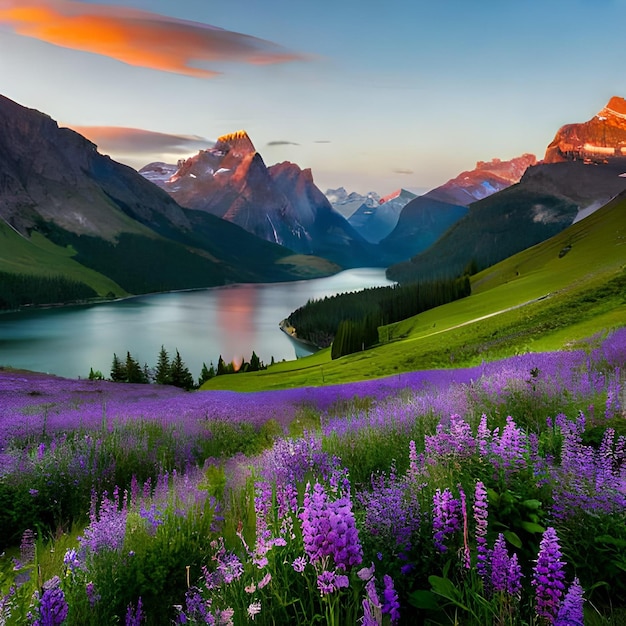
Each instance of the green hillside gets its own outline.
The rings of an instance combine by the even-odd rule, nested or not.
[[[382,345],[370,350],[331,361],[329,349],[300,360],[277,364],[262,372],[214,378],[205,385],[206,389],[226,388],[249,391],[284,387],[331,384],[390,375],[408,370],[470,365],[516,353],[577,347],[584,338],[624,325],[626,318],[626,196],[622,195],[584,220],[571,226],[552,238],[488,268],[472,278],[473,292],[470,297],[436,308],[404,321],[379,329]]]
[[[95,290],[99,295],[104,296],[109,293],[113,293],[117,296],[122,296],[128,294],[117,283],[98,272],[85,267],[72,258],[75,253],[73,249],[56,245],[34,230],[30,238],[25,238],[10,227],[4,221],[0,220],[0,271],[12,274],[28,274],[40,276],[54,276],[61,275],[69,279],[87,284]]]

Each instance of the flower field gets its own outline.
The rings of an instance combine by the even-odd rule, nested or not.
[[[352,625],[398,624],[529,625],[626,625],[626,327],[566,352],[522,355],[468,369],[424,371],[339,386],[241,394],[227,391],[185,392],[173,387],[62,379],[32,373],[0,370],[0,552],[0,624],[251,624]]]

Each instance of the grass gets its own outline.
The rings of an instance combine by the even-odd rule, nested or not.
[[[126,295],[126,291],[109,278],[80,264],[72,258],[75,252],[71,247],[64,248],[54,244],[37,232],[33,232],[30,239],[25,238],[12,229],[4,222],[0,220],[0,270],[11,273],[51,276],[60,274],[70,279],[88,284],[99,294],[103,296],[110,292],[120,295]]]
[[[626,315],[626,199],[616,199],[584,220],[573,225],[558,235],[473,276],[472,295],[395,324],[378,329],[383,344],[370,350],[331,361],[329,348],[307,358],[277,364],[262,372],[216,377],[204,385],[202,389],[228,389],[243,391],[336,384],[391,375],[417,369],[467,366],[517,353],[564,349],[585,338],[621,325]]]

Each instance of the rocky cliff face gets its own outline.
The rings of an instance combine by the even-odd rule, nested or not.
[[[161,164],[147,166],[140,171],[165,190],[184,207],[205,211],[231,222],[266,240],[281,244],[299,253],[321,255],[344,266],[355,266],[374,262],[375,257],[373,249],[331,206],[324,194],[315,186],[311,171],[288,162],[267,167],[244,130],[221,136],[215,145],[180,163],[176,172],[166,181],[154,175],[155,169],[163,169]]]
[[[590,120],[586,122],[568,124],[560,128],[555,137],[547,148],[544,163],[554,163],[566,161],[580,160],[586,162],[602,163],[616,157],[626,157],[626,99],[614,95],[602,110]]]
[[[537,160],[535,155],[526,153],[518,157],[505,161],[496,158],[486,162],[481,161],[477,162],[475,169],[463,172],[439,187],[431,191],[426,195],[444,202],[465,206],[482,199],[492,194],[502,190],[519,181],[528,167],[536,164]]]
[[[50,117],[0,96],[0,217],[24,235],[40,221],[53,222],[65,230],[80,235],[92,235],[111,240],[120,232],[142,232],[140,224],[131,222],[126,216],[130,214],[147,222],[164,219],[177,227],[185,228],[189,226],[187,218],[181,208],[167,196],[149,184],[133,170],[98,153],[95,145],[74,131],[60,127]]]

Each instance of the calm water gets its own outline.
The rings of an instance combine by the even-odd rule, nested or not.
[[[385,277],[384,269],[361,268],[345,271],[332,277],[292,283],[238,285],[198,291],[170,293],[136,297],[116,302],[5,314],[0,315],[0,365],[51,373],[70,378],[87,377],[91,366],[109,376],[113,353],[124,358],[128,350],[142,364],[155,365],[161,345],[172,355],[177,348],[195,378],[199,375],[203,362],[216,364],[220,354],[227,361],[249,359],[253,349],[264,362],[296,359],[294,343],[278,329],[279,322],[308,300],[367,287],[391,284]]]

